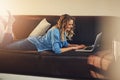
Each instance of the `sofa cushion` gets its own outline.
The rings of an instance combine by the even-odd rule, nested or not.
[[[44,35],[51,25],[46,19],[45,17],[36,27],[30,34],[29,36],[40,36]]]

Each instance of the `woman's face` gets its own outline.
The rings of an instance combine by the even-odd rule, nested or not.
[[[67,31],[70,31],[73,27],[74,20],[73,22],[72,18],[69,22],[68,20],[65,30]]]

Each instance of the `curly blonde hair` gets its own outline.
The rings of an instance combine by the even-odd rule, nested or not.
[[[58,21],[56,27],[57,25],[57,27],[60,31],[60,37],[63,42],[65,39],[65,28],[67,24],[70,20],[73,20],[73,26],[75,26],[75,22],[74,24],[75,18],[67,14],[65,14],[61,16],[60,17]],[[66,32],[66,36],[70,41],[71,39],[74,34],[74,30],[73,32],[74,28],[75,27],[71,28],[71,30]]]

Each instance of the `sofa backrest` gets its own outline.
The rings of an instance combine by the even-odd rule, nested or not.
[[[75,30],[75,35],[74,35],[72,40],[68,42],[72,43],[76,43],[89,45],[93,44],[94,41],[97,33],[100,31],[98,31],[99,25],[98,27],[99,17],[97,16],[74,16],[76,20],[75,21],[75,25],[76,29]],[[28,36],[37,25],[43,18],[46,18],[48,22],[50,22],[52,26],[56,24],[58,19],[59,19],[60,16],[46,15],[15,15],[15,18],[16,20],[13,26],[13,31],[16,39],[23,39],[27,37],[28,37]]]

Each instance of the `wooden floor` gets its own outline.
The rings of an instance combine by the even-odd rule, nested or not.
[[[30,76],[23,75],[9,74],[0,73],[0,80],[68,80],[66,79],[54,78],[44,77]]]
[[[12,74],[0,73],[0,80],[100,80],[98,79],[67,79],[57,78],[43,77],[36,76],[22,75]]]

